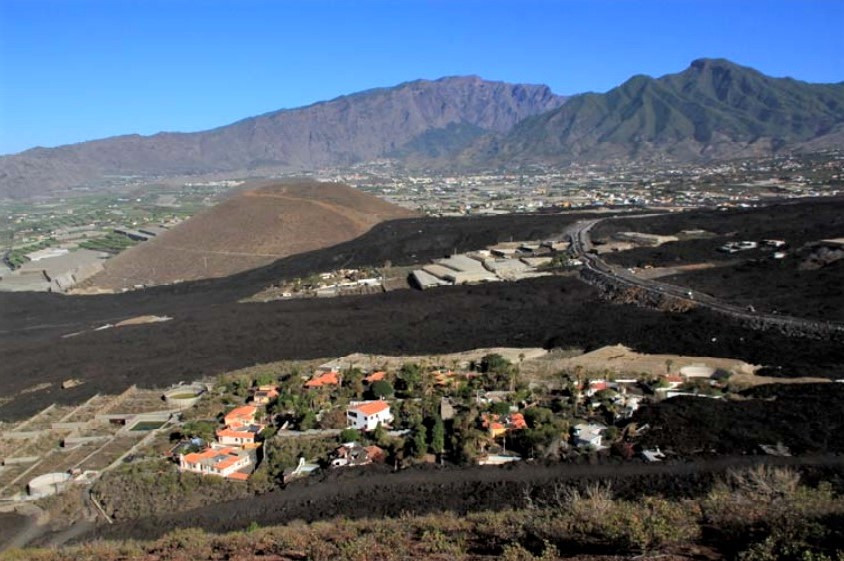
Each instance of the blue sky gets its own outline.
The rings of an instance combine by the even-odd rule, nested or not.
[[[770,74],[817,82],[844,82],[844,2],[803,0],[659,1],[612,0],[568,1],[511,0],[452,1],[193,0],[0,0],[0,154],[133,132],[149,134],[164,130],[192,131],[210,128],[275,109],[294,107],[365,89],[416,79],[466,74],[513,82],[544,83],[560,94],[608,90],[634,74],[660,75],[682,70],[696,57],[724,57]]]

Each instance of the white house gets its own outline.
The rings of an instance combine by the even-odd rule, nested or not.
[[[257,441],[259,433],[265,428],[264,425],[256,424],[252,424],[247,426],[231,427],[227,427],[216,431],[217,438],[220,444],[231,446],[244,446],[255,445]]]
[[[379,424],[386,425],[390,424],[393,420],[389,404],[382,400],[375,401],[353,402],[347,410],[347,423],[349,427],[365,431],[374,430]]]
[[[592,447],[596,449],[602,448],[602,433],[606,428],[604,425],[596,423],[582,423],[574,426],[574,435],[575,445],[579,447]]]

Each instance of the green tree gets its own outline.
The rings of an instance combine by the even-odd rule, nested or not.
[[[362,398],[364,391],[364,386],[363,382],[364,374],[359,368],[351,368],[344,373],[342,385],[346,388],[357,398]]]
[[[373,441],[375,441],[378,446],[385,447],[389,444],[390,437],[385,427],[379,422],[375,429],[372,433],[371,437]]]
[[[255,386],[259,386],[273,384],[277,383],[277,378],[275,374],[271,372],[263,372],[256,375],[254,382]]]
[[[183,425],[182,432],[185,436],[193,438],[194,437],[199,438],[206,442],[215,440],[217,424],[207,421],[189,421]]]
[[[431,431],[431,451],[439,457],[441,461],[445,445],[445,426],[440,416],[435,416]]]
[[[493,413],[499,415],[507,415],[509,412],[510,414],[511,406],[508,402],[496,402],[491,405],[490,410]]]
[[[403,364],[398,374],[397,383],[397,388],[404,392],[406,394],[410,394],[421,384],[423,372],[421,366],[415,363],[407,363]]]
[[[499,354],[489,354],[482,357],[479,368],[482,373],[498,373],[507,372],[512,365],[509,361]]]
[[[300,430],[310,430],[316,427],[316,416],[313,411],[307,410],[300,418],[298,424]]]
[[[418,458],[422,457],[426,452],[428,447],[427,444],[427,429],[423,423],[419,423],[413,428],[412,449],[413,455]]]
[[[393,395],[394,391],[393,387],[390,383],[385,380],[381,380],[374,382],[370,385],[369,392],[377,399],[381,399]]]
[[[260,437],[264,440],[268,440],[272,438],[277,432],[277,428],[271,425],[266,427],[259,433]]]
[[[352,428],[346,428],[339,433],[339,439],[341,443],[352,442],[356,442],[360,440],[361,436],[360,432],[356,429]]]
[[[397,414],[397,425],[402,428],[412,428],[423,421],[423,416],[420,404],[418,402],[411,400],[402,400],[399,406]]]
[[[523,414],[526,422],[530,428],[536,428],[553,423],[555,418],[554,412],[548,408],[542,407],[530,407],[525,409]]]

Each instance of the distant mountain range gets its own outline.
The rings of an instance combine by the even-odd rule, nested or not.
[[[224,172],[259,175],[268,171],[299,171],[376,159],[401,150],[409,143],[408,153],[415,153],[414,140],[422,144],[442,142],[449,151],[456,150],[447,132],[452,126],[469,127],[475,132],[504,134],[524,118],[559,107],[565,98],[553,94],[547,86],[519,85],[486,81],[476,77],[450,77],[433,81],[421,80],[402,84],[391,88],[375,89],[296,109],[282,110],[242,120],[227,126],[196,133],[161,133],[150,136],[128,135],[52,148],[35,148],[16,155],[0,158],[0,197],[18,197],[34,195],[96,179],[106,175],[173,175]]]
[[[588,93],[566,98],[553,94],[547,86],[489,82],[476,77],[454,77],[410,82],[393,87],[366,91],[297,109],[277,111],[204,132],[122,136],[48,149],[40,147],[0,159],[0,197],[25,197],[98,180],[107,175],[163,176],[217,173],[258,175],[274,171],[303,171],[388,157],[413,165],[457,166],[467,168],[542,163],[562,165],[577,161],[605,161],[609,159],[664,159],[685,161],[775,154],[783,151],[841,146],[844,138],[844,84],[811,84],[788,78],[772,78],[722,59],[699,59],[682,72],[657,78],[638,75],[604,94]]]
[[[511,163],[541,161],[559,164],[580,160],[635,159],[655,157],[679,160],[709,159],[767,155],[811,142],[814,147],[840,146],[844,124],[844,84],[811,84],[788,78],[772,78],[722,59],[701,59],[693,62],[685,71],[655,79],[639,75],[604,94],[588,93],[571,97],[562,107],[523,120],[501,140],[489,140],[484,146],[476,147],[470,159]]]

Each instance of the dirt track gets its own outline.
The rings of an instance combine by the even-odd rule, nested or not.
[[[385,263],[408,264],[509,239],[541,239],[556,234],[583,215],[520,215],[485,218],[453,219],[412,219],[381,224],[360,238],[333,248],[283,259],[267,267],[223,279],[182,284],[117,295],[69,297],[47,294],[0,294],[0,356],[0,394],[11,396],[39,382],[53,382],[53,386],[0,406],[0,419],[19,418],[54,402],[77,402],[96,392],[117,393],[134,383],[148,388],[275,360],[346,355],[353,352],[396,354],[444,353],[488,346],[578,346],[587,350],[619,342],[641,352],[730,357],[777,367],[779,375],[839,377],[844,369],[844,345],[836,341],[794,341],[774,333],[751,332],[705,311],[672,314],[599,302],[593,289],[574,278],[544,278],[521,282],[445,288],[422,292],[408,290],[370,296],[240,305],[237,300],[278,279],[345,266]],[[92,332],[65,339],[61,335],[147,314],[173,316],[173,321]],[[78,377],[87,383],[70,390],[58,390],[58,382]]]
[[[283,490],[180,514],[146,519],[100,528],[83,540],[99,537],[150,539],[176,528],[199,527],[211,532],[223,532],[242,529],[254,521],[261,525],[280,524],[296,520],[312,521],[343,516],[351,518],[399,517],[403,513],[420,514],[443,511],[464,512],[527,507],[528,499],[540,504],[554,504],[555,492],[564,486],[583,487],[588,481],[607,480],[618,498],[636,499],[646,494],[660,494],[671,497],[695,496],[707,491],[715,478],[730,469],[753,466],[761,462],[778,465],[792,465],[802,472],[804,481],[811,484],[821,480],[831,481],[840,488],[844,471],[844,456],[825,456],[806,458],[726,457],[711,460],[647,465],[638,462],[593,464],[512,464],[503,467],[443,468],[432,466],[392,473],[386,466],[333,470],[323,475],[293,483]]]

